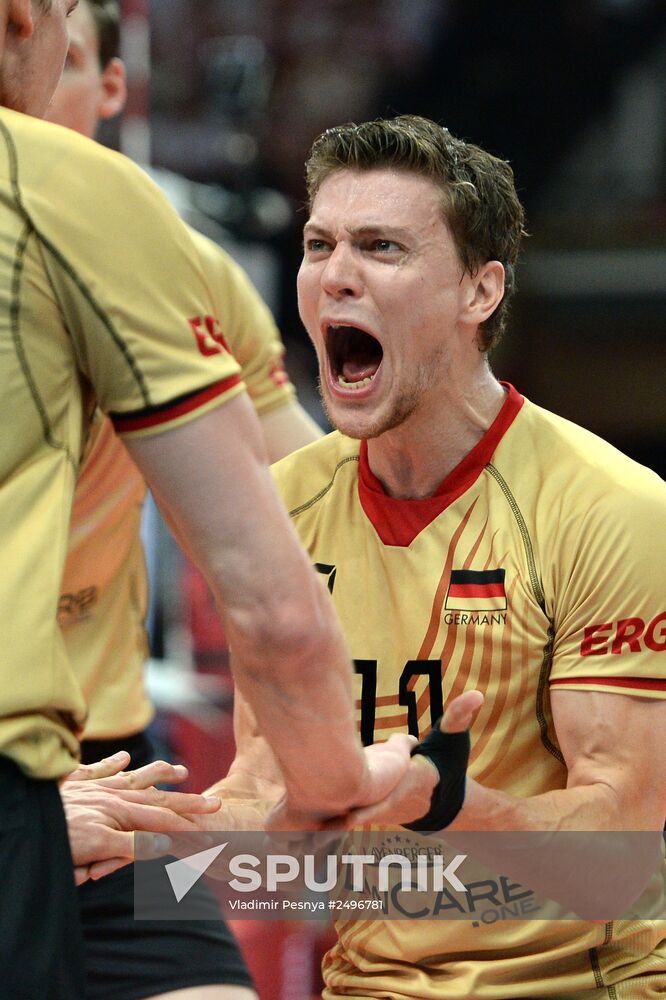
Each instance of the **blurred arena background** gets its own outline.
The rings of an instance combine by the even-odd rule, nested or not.
[[[187,221],[219,240],[246,268],[275,313],[287,347],[287,363],[305,407],[322,422],[315,385],[315,361],[296,313],[295,289],[304,201],[303,162],[313,137],[331,124],[405,112],[425,114],[511,162],[528,215],[529,238],[518,271],[519,290],[507,337],[494,356],[493,369],[535,401],[591,429],[664,476],[666,467],[666,7],[662,0],[510,0],[197,0],[123,0],[123,53],[130,75],[130,101],[123,120],[106,126],[101,138],[151,167]],[[154,585],[150,687],[160,709],[155,729],[167,748],[191,767],[193,785],[200,789],[218,777],[232,759],[231,689],[225,644],[202,580],[183,561],[152,511],[148,510],[146,536]],[[317,989],[317,927],[238,924],[262,1000],[303,1000]]]

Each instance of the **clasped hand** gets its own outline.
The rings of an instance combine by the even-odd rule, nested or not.
[[[155,832],[154,845],[156,857],[168,853],[170,843],[167,833],[199,832],[198,817],[217,812],[220,806],[220,799],[196,794],[160,790],[154,786],[159,783],[178,784],[187,778],[188,772],[184,766],[157,761],[132,771],[123,770],[131,760],[128,753],[123,752],[90,765],[83,765],[69,775],[59,786],[66,818],[77,884],[106,875],[131,862],[134,855],[134,831],[141,830]]]
[[[303,830],[343,830],[370,823],[396,826],[413,822],[428,812],[434,790],[439,780],[439,774],[435,766],[424,756],[411,757],[411,752],[417,742],[415,738],[402,734],[394,734],[386,742],[366,747],[365,752],[369,775],[363,797],[347,815],[322,819],[291,810],[286,796],[272,809],[267,818],[267,829],[274,831]],[[441,731],[445,733],[462,732],[469,728],[483,701],[483,695],[478,690],[469,690],[453,699],[447,707],[440,724]]]

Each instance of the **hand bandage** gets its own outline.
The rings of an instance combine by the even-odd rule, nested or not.
[[[458,814],[464,803],[466,774],[471,745],[468,731],[453,733],[441,733],[439,726],[441,720],[438,720],[428,735],[412,751],[412,755],[422,755],[428,758],[436,767],[440,777],[438,783],[433,791],[429,811],[419,819],[403,825],[408,829],[420,832],[432,832],[442,830],[452,822]]]

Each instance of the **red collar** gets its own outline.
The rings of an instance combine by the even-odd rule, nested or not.
[[[507,397],[497,417],[482,438],[449,475],[443,481],[432,496],[420,499],[396,499],[387,495],[382,486],[369,467],[367,453],[367,440],[362,440],[360,448],[359,479],[359,498],[364,511],[383,543],[387,545],[408,546],[424,528],[472,486],[491,459],[500,441],[513,422],[524,402],[524,398],[509,383],[501,383],[507,391]]]

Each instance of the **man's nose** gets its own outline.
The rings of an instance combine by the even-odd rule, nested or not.
[[[335,247],[328,259],[322,273],[322,286],[327,293],[335,298],[356,297],[362,293],[363,287],[359,262],[353,248],[347,244],[340,242]]]

